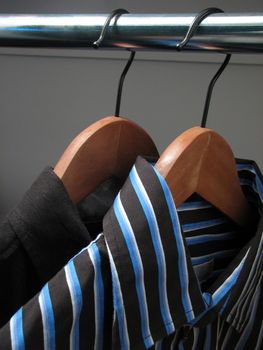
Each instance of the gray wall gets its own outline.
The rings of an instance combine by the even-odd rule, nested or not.
[[[236,0],[198,0],[185,0],[177,1],[163,0],[159,1],[155,0],[150,1],[148,0],[99,0],[93,1],[73,0],[22,0],[1,0],[0,9],[1,12],[24,13],[71,13],[98,12],[107,13],[117,8],[125,8],[131,12],[164,12],[195,12],[208,7],[220,7],[226,11],[231,11],[235,12],[244,11],[262,11],[262,0],[256,0],[244,1]]]
[[[34,51],[32,55],[25,55],[25,50],[17,51],[13,54],[3,49],[0,53],[1,76],[0,83],[0,109],[1,113],[0,146],[1,166],[0,179],[0,214],[4,215],[21,197],[27,188],[46,165],[54,165],[65,148],[75,135],[95,120],[113,113],[115,103],[117,82],[125,61],[105,54],[105,58],[74,57],[66,52],[62,56],[49,52],[42,56]],[[219,65],[205,55],[198,56],[197,62],[189,62],[189,54],[183,54],[179,57],[182,62],[175,61],[151,54],[148,60],[142,55],[138,54],[125,82],[124,93],[120,114],[137,122],[150,133],[161,151],[179,134],[184,130],[200,123],[206,90],[211,77],[217,69]],[[208,126],[219,132],[230,144],[237,157],[254,159],[263,170],[263,139],[262,135],[263,123],[262,85],[263,71],[263,60],[258,56],[256,60],[248,58],[243,61],[251,64],[230,64],[216,85],[209,113]],[[1,1],[0,3],[0,12],[4,13],[67,13],[96,12],[107,13],[116,8],[123,7],[133,12],[194,12],[210,6],[222,7],[226,11],[263,11],[262,0],[239,3],[241,1],[183,1],[175,3],[171,1],[96,1],[92,2],[74,1]],[[222,61],[223,57],[217,55],[216,61]]]

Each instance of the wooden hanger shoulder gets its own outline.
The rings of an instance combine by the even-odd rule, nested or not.
[[[249,211],[249,207],[240,185],[236,169],[235,161],[233,153],[227,142],[218,134],[212,130],[198,127],[194,127],[184,132],[171,143],[162,154],[155,166],[163,177],[165,178],[172,193],[176,207],[180,206],[191,194],[197,193],[216,207],[236,222],[242,225],[246,222]]]
[[[150,136],[140,127],[132,121],[120,117],[108,116],[94,123],[83,131],[71,142],[54,168],[55,173],[61,178],[71,198],[74,202],[78,202],[90,193],[105,180],[114,174],[120,178],[125,179],[128,174],[138,155],[147,156],[158,156],[158,152],[156,147]]]

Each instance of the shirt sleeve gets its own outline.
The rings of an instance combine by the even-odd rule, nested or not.
[[[56,349],[101,349],[110,348],[113,313],[111,287],[111,274],[107,250],[104,239],[101,233],[96,240],[78,254],[43,287],[41,291],[15,313],[10,320],[0,331],[0,340],[1,348],[8,350],[25,349],[29,350]]]
[[[40,175],[26,193],[20,202],[6,217],[0,224],[0,269],[1,277],[0,300],[0,327],[7,322],[17,309],[39,291],[41,287],[61,269],[71,257],[75,255],[79,250],[88,245],[91,241],[88,230],[83,223],[76,206],[72,203],[62,182],[56,175],[51,167],[47,167]]]

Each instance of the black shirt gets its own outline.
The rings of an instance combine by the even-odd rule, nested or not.
[[[100,186],[96,191],[86,198],[77,206],[71,201],[63,184],[51,167],[47,167],[41,174],[26,193],[21,201],[7,216],[0,225],[0,274],[1,278],[0,297],[0,327],[9,320],[16,310],[40,290],[42,286],[58,272],[67,262],[73,256],[82,248],[88,244],[102,229],[102,219],[112,202],[121,185],[116,177],[111,178]]]
[[[41,291],[19,310],[0,331],[0,343],[5,350],[104,349],[193,349],[225,350],[234,349],[262,349],[263,292],[262,287],[263,222],[262,215],[263,193],[263,179],[255,163],[238,160],[237,166],[241,185],[254,213],[249,227],[241,229],[224,215],[197,195],[192,195],[180,208],[175,208],[170,191],[165,181],[151,164],[139,157],[127,180],[103,220],[103,232],[78,254],[43,287]]]

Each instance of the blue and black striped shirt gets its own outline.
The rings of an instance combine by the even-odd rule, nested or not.
[[[262,213],[263,197],[263,180],[255,162],[237,160],[237,167],[244,192],[253,209],[250,225],[245,229],[241,229],[224,215],[197,195],[193,195],[180,208],[176,209],[169,189],[165,181],[151,164],[139,156],[125,183],[103,221],[103,232],[90,244],[69,261],[67,265],[48,282],[38,294],[16,312],[11,319],[0,331],[0,349],[8,350],[103,349],[208,349],[258,349],[263,349],[263,302],[262,279],[263,225]]]

